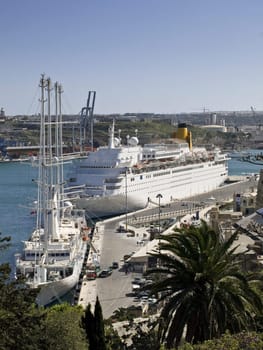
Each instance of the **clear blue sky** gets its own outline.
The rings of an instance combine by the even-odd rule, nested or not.
[[[4,108],[7,115],[24,114],[33,114],[37,111],[37,88],[41,72],[45,73],[55,81],[62,83],[64,90],[63,113],[78,113],[85,104],[89,90],[97,90],[95,113],[114,113],[137,112],[172,113],[201,111],[204,107],[212,111],[221,110],[249,110],[251,105],[257,110],[263,110],[263,0],[257,0],[41,0],[0,0],[0,41],[1,45],[0,72],[0,107]]]

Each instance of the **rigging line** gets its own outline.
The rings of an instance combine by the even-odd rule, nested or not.
[[[36,110],[40,110],[39,109],[40,104],[38,99],[37,98],[37,96],[39,92],[39,87],[37,86],[35,90],[34,96],[32,100],[30,105],[29,106],[27,111],[27,115],[28,115],[32,114],[30,112],[32,111],[33,105],[34,104],[36,100],[38,101],[37,105]]]
[[[63,96],[62,107],[63,111],[69,110],[68,111],[70,112],[66,113],[63,114],[70,114],[74,115],[75,114],[79,114],[80,112],[77,113],[73,112],[73,109],[68,98],[67,94],[64,91]],[[64,108],[65,107],[67,108]]]

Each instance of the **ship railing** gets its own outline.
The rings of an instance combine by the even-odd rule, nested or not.
[[[86,185],[77,185],[75,186],[68,186],[64,188],[64,191],[74,191],[72,190],[76,191],[81,190],[86,187],[84,186]]]
[[[199,163],[206,162],[209,160],[213,160],[214,158],[209,159],[208,157],[199,157],[201,158],[193,157],[185,159],[182,158],[169,161],[165,162],[156,162],[156,160],[152,161],[147,164],[141,164],[141,166],[136,168],[137,167],[132,167],[132,171],[134,174],[138,174],[144,172],[158,170],[175,167],[180,166],[186,166],[186,165]],[[226,159],[225,158],[221,160],[221,161]]]
[[[103,181],[106,183],[119,183],[123,181],[123,178],[107,178]]]
[[[94,185],[86,185],[85,188],[87,190],[103,190],[104,188],[104,186]]]
[[[63,200],[65,201],[72,200],[78,198],[81,193],[85,190],[85,185],[77,185],[79,186],[64,187],[64,196]]]
[[[83,158],[87,158],[88,156],[88,152],[82,153],[84,152],[76,152],[72,153],[64,153],[62,157],[62,160],[66,161],[71,160]]]
[[[129,218],[127,218],[127,223],[131,225],[136,224],[147,223],[157,221],[160,219],[162,220],[167,219],[169,219],[173,217],[182,217],[188,214],[194,214],[198,211],[204,208],[204,206],[194,206],[196,207],[187,208],[176,210],[165,212],[156,213],[146,216],[140,216],[136,215],[136,217],[133,216]]]

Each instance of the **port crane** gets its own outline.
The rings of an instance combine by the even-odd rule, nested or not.
[[[257,118],[256,119],[257,115],[256,117],[256,111],[254,107],[252,105],[250,108],[252,113],[253,121],[254,121],[256,126],[256,131],[257,129],[260,130],[261,126],[261,124]]]
[[[93,126],[94,122],[93,117],[95,103],[96,95],[96,91],[89,91],[88,96],[86,107],[83,107],[81,111],[80,120],[80,140],[81,152],[83,151],[82,149],[83,145],[88,143],[90,146],[92,152],[94,146],[93,141]]]

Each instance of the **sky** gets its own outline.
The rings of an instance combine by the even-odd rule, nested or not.
[[[30,115],[39,112],[39,80],[42,73],[63,84],[63,114],[78,114],[85,105],[89,91],[96,91],[95,114],[134,113],[164,113],[201,112],[204,108],[209,111],[231,111],[250,110],[251,105],[255,110],[263,110],[263,0],[41,0],[0,0],[0,105],[8,116],[25,114]]]

